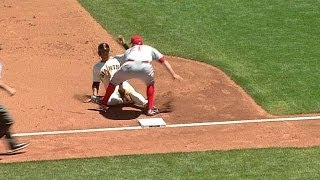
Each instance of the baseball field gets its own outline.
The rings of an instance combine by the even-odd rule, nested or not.
[[[28,0],[16,2],[9,0],[0,0],[0,60],[4,66],[3,80],[16,89],[17,95],[10,97],[3,91],[1,101],[16,120],[12,130],[19,141],[30,142],[30,147],[14,155],[6,154],[6,144],[0,147],[0,173],[4,179],[284,179],[319,179],[320,151],[319,80],[317,71],[320,67],[318,62],[320,45],[316,37],[320,35],[320,5],[315,1],[222,1],[218,0],[188,1],[164,1],[144,0],[135,2],[103,0]],[[144,43],[155,47],[163,53],[176,71],[185,79],[181,82],[174,81],[161,65],[154,63],[156,74],[156,104],[163,112],[155,117],[163,118],[167,127],[141,129],[137,120],[146,117],[138,108],[128,106],[111,108],[106,112],[100,111],[96,104],[82,103],[83,99],[91,94],[92,67],[99,59],[96,48],[100,42],[107,42],[110,46],[112,55],[120,54],[125,51],[115,40],[120,33],[129,41],[131,35],[140,34],[144,39]],[[136,89],[145,96],[145,87],[140,81],[130,80]]]

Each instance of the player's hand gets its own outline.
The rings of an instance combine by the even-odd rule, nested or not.
[[[125,40],[123,36],[121,35],[119,35],[117,40],[120,45],[124,45],[125,44]]]
[[[90,98],[88,99],[87,99],[82,102],[87,103],[88,103],[92,101],[92,99]]]
[[[83,101],[85,103],[87,103],[95,101],[98,97],[93,95],[88,99]]]
[[[99,75],[100,75],[101,78],[104,78],[105,76],[105,72],[103,71],[101,71]]]
[[[8,90],[10,95],[12,96],[16,94],[16,90],[13,88],[9,88]]]
[[[181,81],[183,80],[183,78],[177,74],[175,74],[174,73],[173,78],[178,80]]]

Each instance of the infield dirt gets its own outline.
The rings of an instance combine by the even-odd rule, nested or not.
[[[0,59],[4,66],[3,80],[18,90],[16,96],[10,97],[3,91],[1,101],[9,110],[15,120],[13,128],[14,133],[114,127],[138,126],[137,118],[144,118],[140,109],[129,107],[112,109],[106,113],[97,112],[97,105],[79,101],[83,96],[90,95],[92,79],[91,74],[93,64],[99,60],[96,50],[98,43],[107,42],[111,47],[111,55],[119,54],[124,51],[116,42],[81,6],[76,0],[27,0],[16,2],[9,0],[0,0]],[[305,121],[303,122],[286,122],[255,124],[231,125],[175,128],[161,128],[126,131],[55,135],[18,137],[20,141],[30,142],[31,146],[22,153],[10,156],[6,155],[6,145],[0,146],[0,162],[7,162],[105,156],[128,154],[155,153],[186,151],[221,150],[229,149],[284,146],[312,146],[320,144],[319,121]],[[173,81],[165,68],[158,64],[154,64],[156,73],[156,105],[163,109],[169,108],[171,110],[156,116],[163,118],[167,124],[180,124],[185,123],[268,118],[272,117],[253,101],[244,91],[219,69],[206,64],[177,57],[165,56],[177,72],[184,78],[183,82]],[[139,81],[130,81],[141,94],[145,95],[145,86]]]

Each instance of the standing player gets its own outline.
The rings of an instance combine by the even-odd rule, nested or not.
[[[85,102],[89,102],[92,100],[96,101],[99,89],[100,83],[101,82],[103,83],[105,88],[108,86],[110,80],[114,73],[120,69],[120,64],[118,60],[119,56],[112,57],[109,55],[110,49],[109,45],[106,43],[101,43],[98,47],[98,54],[101,58],[101,60],[93,66],[93,75],[92,92],[93,96]],[[115,88],[106,104],[109,105],[113,105],[129,103],[134,103],[141,106],[146,106],[147,101],[142,95],[135,91],[135,89],[126,81],[121,84]]]
[[[0,137],[1,139],[4,135],[9,147],[9,149],[8,153],[13,153],[17,151],[21,150],[27,147],[30,144],[24,143],[17,143],[16,139],[13,137],[11,132],[10,129],[13,123],[13,120],[9,113],[3,105],[0,105]],[[13,88],[9,86],[1,80],[2,69],[2,65],[0,63],[0,87],[6,91],[12,96],[15,94],[16,90]]]
[[[132,47],[128,49],[122,57],[120,61],[123,63],[120,68],[113,76],[108,86],[104,97],[102,100],[102,105],[106,105],[110,98],[116,87],[116,86],[129,79],[135,78],[142,80],[146,84],[147,88],[146,92],[148,101],[148,110],[146,115],[151,116],[158,114],[159,110],[154,107],[154,94],[155,90],[154,85],[154,72],[152,64],[151,66],[151,61],[156,60],[164,65],[170,73],[174,79],[183,80],[179,75],[175,73],[168,61],[166,61],[163,55],[159,51],[152,47],[147,45],[144,45],[142,37],[138,35],[131,36],[131,45]]]

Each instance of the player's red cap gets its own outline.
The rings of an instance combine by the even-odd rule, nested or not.
[[[131,37],[131,42],[130,43],[134,45],[142,45],[143,44],[143,40],[142,37],[138,35],[135,35]]]

